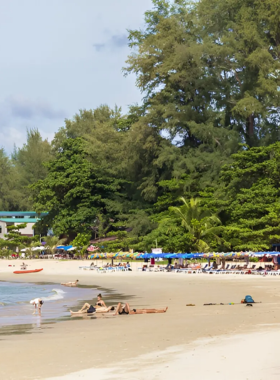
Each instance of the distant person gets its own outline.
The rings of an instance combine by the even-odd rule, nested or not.
[[[61,283],[61,285],[69,287],[76,287],[79,281],[80,280],[77,280],[74,282]]]
[[[32,300],[31,299],[30,304],[34,305],[35,309],[33,313],[34,314],[36,314],[36,310],[38,310],[38,314],[41,315],[41,308],[44,302],[42,299],[38,298]]]

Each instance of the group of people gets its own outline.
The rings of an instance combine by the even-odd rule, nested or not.
[[[71,315],[75,316],[76,315],[84,315],[82,314],[92,315],[96,313],[107,313],[112,312],[112,315],[133,314],[137,314],[160,313],[165,313],[169,307],[162,309],[131,309],[128,303],[123,304],[119,302],[117,306],[107,306],[102,298],[101,293],[97,297],[97,301],[94,305],[88,304],[90,303],[85,303],[81,309],[75,312],[70,310]],[[33,313],[34,315],[38,310],[38,314],[41,315],[41,309],[44,302],[41,298],[37,298],[30,301],[30,305],[31,303],[35,309]],[[71,287],[76,287],[79,281],[79,280],[73,281],[75,282],[61,283],[61,285]]]
[[[132,314],[137,314],[160,313],[164,313],[167,311],[168,307],[164,309],[131,309],[129,304],[127,303],[124,304],[120,303],[115,307],[116,306],[111,306],[107,307],[103,299],[101,294],[100,293],[97,297],[97,301],[95,305],[94,306],[89,304],[90,303],[85,303],[82,308],[78,311],[74,312],[70,309],[71,315],[93,314],[98,313],[107,313],[111,311],[113,311],[113,315]]]
[[[107,263],[104,267],[103,265],[104,270],[106,268],[110,268],[114,267],[119,268],[123,268],[127,269],[131,271],[132,270],[129,262],[125,263],[120,263],[116,265],[111,264]],[[91,269],[95,268],[95,264],[92,262],[90,265],[90,267]]]

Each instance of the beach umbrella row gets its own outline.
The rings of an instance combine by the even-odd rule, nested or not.
[[[166,259],[200,259],[205,258],[209,259],[214,258],[238,258],[253,257],[272,256],[280,254],[280,252],[275,251],[263,252],[244,252],[227,252],[197,253],[144,253],[146,254],[140,253],[119,252],[117,253],[95,253],[90,256],[91,259],[152,259],[150,258],[159,259],[159,258]]]
[[[116,253],[95,253],[89,256],[90,259],[134,259],[132,260],[142,258],[143,254],[139,253],[120,252]]]

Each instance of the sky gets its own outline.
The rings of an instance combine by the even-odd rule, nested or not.
[[[64,118],[70,118],[81,109],[91,109],[107,103],[111,108],[118,104],[126,113],[128,105],[141,102],[141,93],[135,85],[135,76],[124,77],[121,70],[130,51],[127,45],[127,29],[138,29],[144,26],[144,12],[152,8],[152,0],[10,0],[0,0],[0,47],[1,51],[0,70],[1,75],[0,98],[0,145],[9,154],[14,146],[21,147],[26,140],[26,131],[30,128],[38,128],[43,137],[50,141],[57,130],[64,125]]]

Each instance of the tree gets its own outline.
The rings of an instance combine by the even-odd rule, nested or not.
[[[216,226],[222,223],[219,218],[215,215],[210,215],[208,210],[204,210],[204,209],[200,207],[201,199],[193,199],[193,198],[188,201],[182,197],[181,200],[184,204],[180,207],[170,207],[171,217],[173,213],[173,215],[181,220],[181,224],[194,238],[194,245],[199,252],[205,252],[209,250],[209,245],[207,242],[208,238],[213,236],[218,240],[217,232],[220,232],[221,228]]]
[[[38,236],[32,236],[34,237],[26,236],[21,234],[20,230],[26,228],[27,224],[28,223],[21,223],[23,224],[13,225],[7,226],[7,229],[8,233],[4,235],[6,239],[0,239],[0,245],[11,248],[11,249],[22,248],[26,246],[30,246],[33,242],[40,240]]]
[[[39,255],[39,251],[33,249],[41,245],[40,241],[35,241],[31,243],[25,250],[25,255],[29,257],[30,258],[32,258],[34,255],[35,257]]]
[[[59,237],[55,236],[47,236],[43,237],[43,239],[45,242],[46,243],[45,246],[48,252],[52,255],[54,255],[57,249],[57,247],[65,243],[65,239],[60,239]]]
[[[226,1],[218,0],[211,1],[203,0],[197,3],[196,12],[199,30],[203,31],[202,35],[204,50],[204,54],[209,69],[209,73],[217,84],[216,89],[212,92],[215,106],[224,111],[228,126],[238,130],[250,146],[258,145],[258,141],[263,139],[272,142],[279,138],[279,113],[280,99],[279,94],[280,72],[280,11],[279,2],[272,0],[247,0],[243,1],[237,0]]]
[[[18,184],[19,177],[17,172],[10,159],[5,153],[3,149],[0,149],[0,210],[13,211],[21,210],[22,204],[21,193]]]
[[[180,253],[192,252],[194,244],[194,240],[193,236],[184,229],[181,225],[180,221],[169,218],[166,217],[160,220],[156,228],[148,234],[139,238],[138,242],[131,245],[133,248],[140,251],[149,251],[157,245],[163,249],[163,252],[182,252]]]
[[[190,4],[186,1],[177,1],[172,3],[160,0],[153,0],[154,9],[145,13],[145,29],[141,31],[131,30],[129,35],[130,45],[134,50],[127,60],[126,74],[133,73],[137,76],[137,85],[144,94],[144,114],[137,123],[158,136],[161,132],[165,137],[164,141],[154,144],[158,151],[154,157],[152,166],[145,165],[149,172],[143,185],[149,184],[148,190],[157,197],[155,182],[188,176],[187,185],[191,192],[190,196],[196,196],[204,187],[213,185],[218,179],[221,166],[229,162],[231,154],[236,152],[241,138],[236,131],[229,127],[225,118],[224,106],[217,107],[216,93],[220,94],[219,85],[220,81],[213,74],[205,57],[204,46],[201,42],[204,27],[198,28],[197,11],[195,3]],[[168,145],[167,139],[173,143]]]
[[[84,233],[79,233],[72,242],[72,245],[78,249],[82,255],[85,254],[90,243],[91,233],[86,234]]]
[[[91,163],[82,138],[66,139],[62,145],[62,150],[56,156],[56,158],[47,163],[48,173],[46,178],[35,183],[32,187],[34,198],[34,207],[37,212],[48,211],[48,215],[42,219],[42,223],[46,225],[52,225],[54,232],[58,235],[67,233],[73,237],[79,232],[87,232],[94,222],[99,213],[108,214],[107,201],[113,200],[113,195],[118,192],[120,185],[120,180],[109,176],[101,170],[99,166]]]
[[[244,150],[233,156],[233,163],[224,167],[222,173],[220,191],[216,195],[218,203],[221,202],[223,210],[222,217],[226,226],[224,233],[225,239],[230,242],[232,248],[236,250],[267,250],[271,248],[271,244],[280,242],[280,204],[279,200],[280,194],[279,187],[280,189],[280,169],[279,165],[280,161],[280,143],[276,143],[267,147],[253,148]]]
[[[21,193],[21,201],[22,205],[21,208],[25,209],[32,209],[32,203],[30,198],[31,192],[29,186],[36,182],[45,178],[47,174],[47,167],[43,165],[43,164],[51,159],[51,145],[47,140],[43,140],[38,130],[36,129],[27,130],[27,143],[24,144],[22,148],[15,148],[15,149],[12,155],[12,159],[18,174],[18,183]]]

